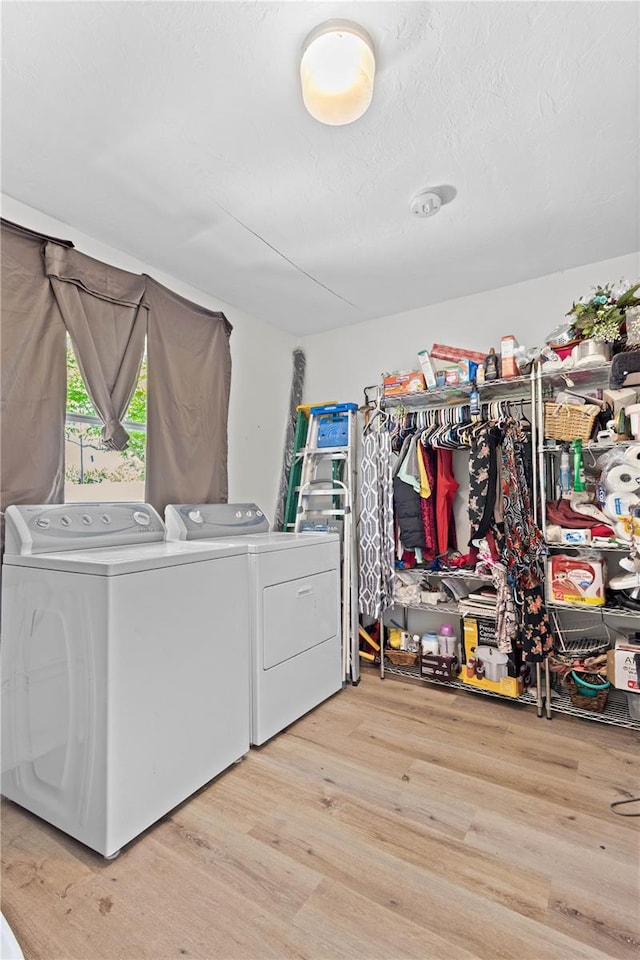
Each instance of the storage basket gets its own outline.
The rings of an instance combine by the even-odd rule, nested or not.
[[[397,666],[413,666],[418,663],[419,653],[386,648],[385,651],[385,655],[391,663]]]
[[[578,439],[588,441],[592,435],[596,418],[600,411],[600,407],[594,404],[558,404],[548,401],[545,405],[544,432],[545,438],[567,441]]]
[[[578,708],[595,712],[604,712],[608,698],[609,686],[605,687],[593,697],[586,696],[580,693],[575,681],[569,676],[565,681],[573,706]]]
[[[600,411],[600,407],[593,404],[558,404],[551,402],[546,402],[544,406],[544,438],[566,441],[571,441],[575,439],[587,440],[591,439],[596,418]]]

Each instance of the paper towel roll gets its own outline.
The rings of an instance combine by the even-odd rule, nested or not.
[[[624,453],[624,459],[633,464],[637,464],[640,468],[640,444],[634,444],[629,446]]]
[[[606,515],[613,520],[617,520],[621,518],[630,516],[631,509],[640,503],[640,497],[632,493],[623,493],[611,493],[607,495],[603,506],[603,510]]]
[[[640,463],[636,466],[630,463],[625,464],[617,464],[606,471],[602,479],[607,493],[621,493],[626,492],[631,493],[640,487]]]

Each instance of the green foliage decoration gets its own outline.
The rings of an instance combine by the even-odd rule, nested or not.
[[[609,284],[595,287],[591,296],[573,303],[572,308],[565,314],[574,318],[573,326],[581,337],[610,342],[622,339],[625,320],[625,312],[627,308],[640,304],[640,298],[635,295],[640,288],[640,283],[628,286],[622,280],[617,284]]]

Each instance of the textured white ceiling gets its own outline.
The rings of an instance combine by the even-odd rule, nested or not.
[[[630,252],[639,248],[638,4],[622,2],[472,3],[372,2],[327,2],[158,2],[3,2],[2,191],[257,316],[301,335],[398,312]],[[297,81],[301,44],[312,27],[333,16],[358,20],[374,38],[378,65],[373,105],[360,121],[345,127],[324,127],[305,113]],[[408,202],[418,189],[444,184],[454,185],[458,197],[431,220],[412,219]]]

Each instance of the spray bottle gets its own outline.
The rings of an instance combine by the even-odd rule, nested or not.
[[[574,439],[572,442],[574,465],[573,490],[577,492],[581,492],[586,490],[586,484],[583,457],[582,454],[582,439]]]
[[[569,447],[569,443],[563,443],[560,460],[559,479],[559,493],[560,497],[569,497],[572,487],[572,480],[570,458]]]

